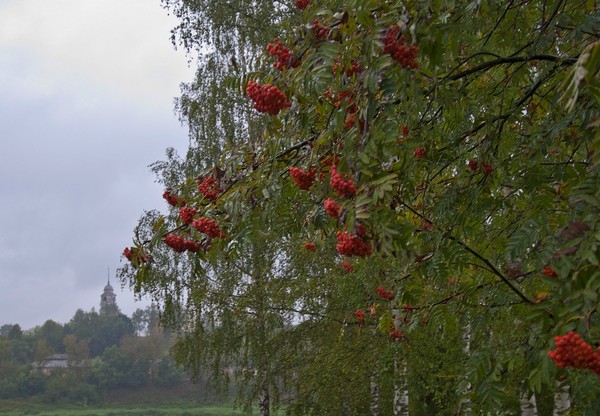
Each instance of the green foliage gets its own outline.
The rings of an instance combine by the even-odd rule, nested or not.
[[[461,1],[314,1],[302,12],[270,2],[229,2],[219,5],[181,0],[163,2],[181,21],[174,34],[187,50],[199,49],[197,80],[184,87],[176,109],[190,128],[190,151],[181,159],[172,151],[152,168],[161,182],[202,216],[216,219],[225,235],[210,238],[180,219],[178,206],[164,214],[148,212],[135,230],[136,253],[145,253],[120,271],[139,294],[149,294],[161,305],[163,322],[180,335],[174,349],[177,359],[199,376],[205,370],[224,392],[235,379],[240,402],[247,406],[268,388],[275,407],[283,406],[289,414],[367,414],[372,381],[379,387],[381,412],[390,415],[399,372],[399,350],[409,357],[407,375],[414,413],[455,414],[466,398],[476,413],[517,412],[524,391],[550,398],[557,378],[565,377],[574,388],[597,390],[593,379],[558,369],[546,354],[553,347],[552,337],[575,329],[591,344],[600,342],[598,319],[600,215],[600,174],[598,9],[595,2],[529,0],[522,3]],[[250,80],[278,85],[292,105],[275,116],[257,115],[242,92]],[[264,48],[276,35],[302,63],[277,71]],[[370,256],[345,258],[335,235],[346,231],[357,235],[373,250]],[[176,253],[162,242],[168,232],[201,244],[200,252]],[[357,188],[354,197],[342,198],[331,187],[332,166]],[[297,188],[288,173],[290,166],[317,172],[309,191]],[[199,177],[212,176],[221,188],[216,200],[203,196],[196,187]],[[393,60],[390,50],[419,45],[416,64]],[[325,214],[322,201],[334,197],[342,207],[337,220]],[[598,405],[580,398],[573,407],[583,414]],[[328,26],[327,38],[321,40],[312,30],[317,24]],[[386,301],[377,296],[378,286],[392,291],[394,298]],[[349,262],[354,271],[346,274],[339,261]],[[359,308],[367,317],[363,324],[354,313]],[[402,331],[401,340],[393,341],[392,331]],[[394,39],[392,26],[404,36]],[[362,70],[352,73],[353,62]]]

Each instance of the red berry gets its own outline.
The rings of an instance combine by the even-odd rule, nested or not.
[[[215,178],[211,177],[198,178],[198,189],[201,194],[205,197],[213,201],[217,200],[218,196],[222,191],[217,182]]]
[[[331,175],[330,184],[336,193],[343,197],[350,198],[356,194],[356,188],[354,183],[347,175],[343,175],[337,172],[336,166],[332,166],[330,171]]]
[[[418,53],[419,49],[416,45],[409,46],[405,37],[401,35],[398,39],[399,30],[398,26],[394,25],[387,30],[384,43],[383,53],[388,54],[404,68],[417,68],[418,64],[414,61]]]
[[[394,299],[394,294],[390,291],[381,286],[379,286],[376,290],[379,297],[380,297],[383,299],[390,301]]]
[[[494,165],[483,162],[481,163],[481,167],[485,174],[488,175],[492,173],[493,169],[493,166]]]
[[[174,234],[167,234],[164,239],[165,244],[166,244],[171,247],[174,251],[179,252],[183,252],[186,250],[185,241],[182,237]]]
[[[363,325],[365,321],[365,316],[364,311],[360,310],[362,309],[357,309],[354,313],[355,316],[360,325]]]
[[[295,167],[290,167],[289,170],[291,176],[298,187],[303,190],[307,190],[311,187],[315,180],[316,168],[311,168],[307,173],[299,168]]]
[[[477,171],[479,167],[479,165],[477,161],[475,160],[469,160],[468,162],[468,166],[469,170],[473,171]]]
[[[310,0],[295,0],[295,3],[296,7],[302,10],[306,8],[310,2]]]
[[[168,190],[163,193],[163,197],[171,206],[178,207],[182,207],[186,205],[186,201],[177,197],[177,196],[173,194],[169,191]]]
[[[328,199],[324,201],[324,207],[326,214],[334,218],[339,218],[341,207],[336,201],[331,198],[328,198]]]
[[[424,158],[426,155],[426,151],[424,147],[422,146],[414,150],[414,156],[418,158]]]
[[[189,224],[192,222],[193,218],[197,213],[197,209],[190,207],[182,207],[179,212],[179,216],[183,222],[185,224]]]
[[[389,332],[389,335],[391,339],[396,340],[402,339],[404,336],[402,331],[395,329],[394,330],[393,325]]]
[[[279,40],[275,39],[272,43],[267,44],[267,49],[270,54],[277,57],[277,61],[272,65],[277,69],[281,71],[285,68],[294,68],[300,65],[300,61],[297,60],[293,55]]]
[[[316,249],[316,247],[314,243],[312,242],[305,242],[304,245],[305,249],[307,249],[309,251],[315,251]]]
[[[327,38],[330,30],[327,26],[322,26],[316,18],[315,20],[313,20],[312,30],[315,35],[319,40]]]
[[[216,238],[225,236],[221,232],[217,222],[213,219],[208,218],[204,217],[199,218],[201,219],[194,219],[192,223],[192,227],[205,234],[212,238]]]
[[[555,270],[550,267],[546,265],[543,269],[543,274],[548,277],[553,277],[553,278],[558,276]]]
[[[260,112],[265,112],[271,115],[277,115],[283,108],[290,107],[291,103],[287,101],[283,92],[277,87],[271,84],[261,85],[251,80],[248,83],[246,90],[247,96],[253,101],[255,109]]]
[[[600,376],[600,352],[584,341],[578,333],[570,332],[562,336],[557,336],[554,338],[556,347],[555,351],[549,351],[548,356],[554,360],[557,366],[564,367],[585,368]]]
[[[132,253],[129,247],[126,247],[123,252],[124,257],[128,260],[131,261],[132,259]]]
[[[344,261],[341,261],[340,264],[344,269],[346,272],[350,273],[354,271],[354,269],[352,265],[348,262]]]
[[[368,256],[372,254],[372,250],[370,244],[366,242],[363,238],[357,235],[350,233],[346,231],[338,231],[337,234],[338,243],[336,245],[337,251],[341,254],[348,257],[355,256],[363,257]]]

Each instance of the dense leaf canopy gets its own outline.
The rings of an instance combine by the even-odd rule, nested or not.
[[[568,372],[557,367],[548,355],[556,337],[574,330],[593,346],[599,342],[600,153],[598,71],[600,67],[600,19],[595,1],[391,1],[359,0],[310,2],[302,11],[291,2],[185,1],[164,2],[182,21],[173,38],[198,55],[197,79],[185,87],[178,103],[179,115],[190,127],[190,150],[184,159],[169,151],[167,160],[154,165],[172,206],[166,214],[152,211],[141,218],[122,276],[141,294],[149,294],[163,305],[163,321],[181,332],[175,353],[196,372],[210,369],[219,383],[236,373],[241,397],[254,399],[266,390],[292,414],[366,414],[376,384],[383,414],[391,414],[399,374],[408,377],[412,410],[420,414],[455,414],[467,401],[474,412],[513,411],[524,391],[551,396],[557,379],[566,379],[573,387],[574,408],[594,413],[600,404],[574,391],[597,393],[597,379],[590,365]],[[214,220],[220,229],[212,234],[198,224],[202,217]]]

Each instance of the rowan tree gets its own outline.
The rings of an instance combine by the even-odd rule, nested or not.
[[[432,340],[465,360],[452,382],[461,394],[439,411],[451,414],[467,409],[483,413],[503,410],[533,392],[543,396],[553,393],[555,379],[571,376],[548,356],[568,331],[577,331],[596,353],[600,275],[598,267],[600,139],[598,133],[600,46],[599,17],[596,2],[531,0],[522,2],[425,1],[314,1],[307,4],[229,3],[217,12],[201,2],[166,2],[183,21],[178,29],[184,45],[213,48],[201,63],[196,82],[185,88],[178,107],[192,134],[189,156],[182,160],[172,153],[154,168],[169,191],[197,211],[197,218],[209,218],[220,228],[211,235],[181,220],[179,204],[172,204],[168,215],[153,212],[142,218],[122,276],[141,293],[147,293],[163,304],[165,321],[181,329],[180,353],[193,368],[198,339],[207,334],[219,352],[210,360],[216,372],[231,362],[261,380],[247,397],[258,397],[262,385],[289,387],[275,396],[291,414],[365,414],[364,402],[354,402],[339,381],[350,377],[371,400],[370,412],[402,412],[390,399],[396,392],[398,357],[427,357],[428,353],[405,349],[424,342],[423,333],[439,335]],[[576,366],[585,376],[568,378],[574,388],[594,388],[594,366],[555,358],[560,366]],[[424,397],[432,377],[414,373],[409,361],[407,376],[415,397]],[[277,64],[266,48],[274,34],[295,60]],[[296,350],[283,339],[307,328],[316,336]],[[270,23],[267,30],[246,32],[242,25],[258,18]],[[311,364],[328,371],[326,383],[310,374]],[[231,22],[232,36],[212,30],[221,22]],[[598,403],[574,403],[581,411],[597,409]],[[371,348],[361,345],[352,343],[368,335]],[[224,65],[230,45],[237,59]],[[307,364],[286,368],[286,362]],[[198,323],[210,318],[210,328]]]

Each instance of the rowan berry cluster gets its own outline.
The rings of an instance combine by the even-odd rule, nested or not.
[[[365,314],[363,310],[361,309],[357,309],[354,313],[354,315],[360,325],[363,325],[365,321]]]
[[[557,336],[554,338],[556,349],[548,352],[548,356],[554,360],[557,366],[563,368],[568,367],[583,368],[587,369],[600,376],[600,347],[596,350],[589,344],[582,340],[581,335],[571,331],[562,336]]]
[[[350,67],[346,67],[343,71],[348,77],[351,77],[357,73],[361,72],[362,71],[362,67],[358,61],[354,60],[353,60]],[[339,61],[338,61],[333,65],[332,70],[332,72],[335,73],[337,72],[341,65]]]
[[[307,7],[310,2],[310,0],[295,0],[295,3],[296,7],[302,10],[303,10]]]
[[[414,152],[413,152],[415,157],[420,159],[425,157],[426,155],[426,151],[424,147],[422,146],[414,150]]]
[[[485,162],[479,162],[475,160],[469,160],[468,162],[468,166],[469,170],[474,172],[480,169],[487,175],[491,174],[493,170],[493,165]]]
[[[317,19],[316,19],[314,20],[313,21],[312,30],[315,35],[318,39],[326,39],[328,36],[330,29],[326,26],[321,25]]]
[[[330,184],[336,193],[343,197],[350,198],[356,194],[356,188],[354,182],[345,175],[340,174],[337,170],[335,166],[332,166],[330,171],[331,175]]]
[[[167,234],[164,239],[164,242],[175,251],[180,253],[186,251],[190,251],[195,252],[199,251],[200,247],[199,244],[194,241],[186,240],[182,237],[178,235],[174,234]]]
[[[133,248],[126,247],[123,252],[123,256],[131,262],[143,263],[152,261],[152,255],[145,253],[141,250],[131,247]]]
[[[212,238],[224,237],[224,235],[221,231],[219,226],[217,222],[213,219],[207,218],[202,216],[201,218],[193,220],[192,225],[195,229],[203,233]]]
[[[305,249],[309,251],[315,251],[316,249],[316,245],[312,242],[305,242],[304,245]]]
[[[198,180],[198,189],[201,194],[205,197],[213,201],[217,199],[219,195],[222,191],[220,187],[215,178],[211,177],[205,177]]]
[[[344,261],[342,261],[339,263],[346,272],[349,273],[353,272],[354,270],[353,266],[348,262]]]
[[[402,135],[403,137],[407,137],[409,133],[409,129],[407,125],[403,125],[402,128]]]
[[[271,115],[276,115],[284,108],[292,106],[290,102],[286,100],[284,93],[276,86],[269,84],[261,85],[253,81],[249,81],[246,90],[247,96],[253,101],[255,109],[260,112],[267,113]]]
[[[278,60],[272,65],[281,72],[285,68],[294,68],[299,67],[300,63],[293,55],[288,48],[287,48],[277,39],[267,45],[267,50],[272,56],[276,56]]]
[[[188,224],[192,223],[193,219],[193,217],[197,214],[197,210],[195,208],[189,207],[182,207],[179,212],[179,216],[183,222],[184,224]]]
[[[379,286],[376,290],[379,297],[385,300],[386,300],[390,301],[394,299],[394,295],[393,292],[390,291],[381,286]]]
[[[556,271],[552,268],[550,266],[546,265],[544,267],[542,272],[545,276],[554,278],[558,276]]]
[[[328,199],[324,201],[324,207],[326,214],[334,218],[339,218],[341,207],[336,201],[331,198],[328,198]]]
[[[315,168],[311,168],[310,170],[306,172],[299,168],[295,167],[290,167],[289,172],[297,186],[302,190],[307,190],[311,187],[315,180],[316,170]]]
[[[407,45],[407,39],[403,36],[398,37],[400,28],[395,25],[388,29],[384,41],[384,45],[383,52],[391,55],[393,59],[397,62],[404,68],[417,68],[419,65],[414,61],[418,53],[419,49],[416,45]]]
[[[167,202],[170,205],[176,207],[183,207],[186,205],[186,201],[183,199],[178,198],[178,197],[167,190],[163,193],[163,197]]]
[[[395,329],[393,325],[392,325],[389,331],[389,335],[392,340],[398,340],[403,338],[404,336],[403,332],[397,329]]]
[[[367,242],[361,237],[355,234],[352,234],[347,231],[338,231],[337,234],[338,243],[336,245],[337,250],[339,254],[350,257],[355,256],[363,257],[368,256],[372,254],[372,250],[371,245]]]

